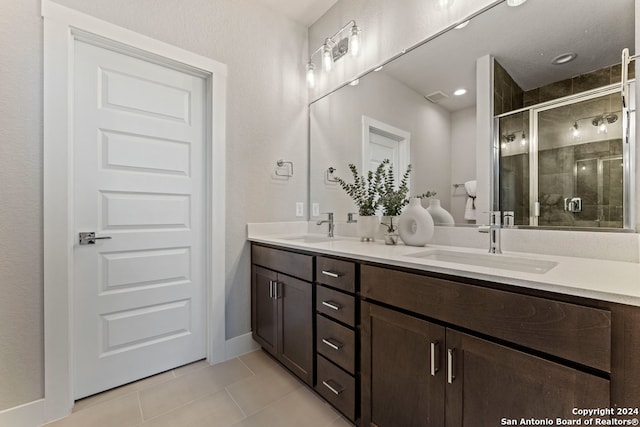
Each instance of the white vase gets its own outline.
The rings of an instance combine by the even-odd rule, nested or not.
[[[441,207],[441,201],[438,199],[433,199],[433,198],[429,200],[429,205],[427,209],[432,218],[435,225],[453,225],[455,222],[453,217],[448,211]]]
[[[403,242],[409,246],[423,246],[430,241],[434,233],[434,223],[432,218],[428,211],[422,207],[420,198],[412,198],[404,212],[400,215],[398,223],[398,233]]]
[[[357,231],[361,241],[365,242],[374,241],[379,227],[379,220],[378,216],[359,216],[357,224]]]

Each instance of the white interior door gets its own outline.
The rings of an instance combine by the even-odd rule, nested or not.
[[[76,40],[74,103],[74,227],[77,232],[95,232],[97,237],[112,237],[86,245],[75,244],[74,249],[73,334],[74,364],[74,397],[80,398],[203,358],[206,354],[204,330],[205,320],[204,215],[205,141],[205,79],[161,65]]]
[[[381,162],[388,159],[393,167],[396,184],[398,185],[401,178],[410,162],[410,133],[363,115],[363,172],[375,171]]]

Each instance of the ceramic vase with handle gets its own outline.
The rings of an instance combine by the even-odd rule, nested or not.
[[[422,207],[421,198],[411,198],[409,204],[399,218],[398,223],[398,233],[403,242],[409,246],[423,246],[430,241],[434,233],[434,223],[432,218],[428,211]]]

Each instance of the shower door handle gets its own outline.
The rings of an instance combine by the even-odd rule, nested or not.
[[[564,207],[565,211],[572,212],[581,212],[582,210],[582,199],[578,197],[573,197],[575,198],[565,198],[564,201]]]

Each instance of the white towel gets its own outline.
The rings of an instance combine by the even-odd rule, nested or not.
[[[468,181],[464,183],[465,191],[467,192],[468,198],[466,204],[464,218],[466,220],[476,220],[476,209],[475,204],[477,184],[477,180],[471,180],[473,181]]]

